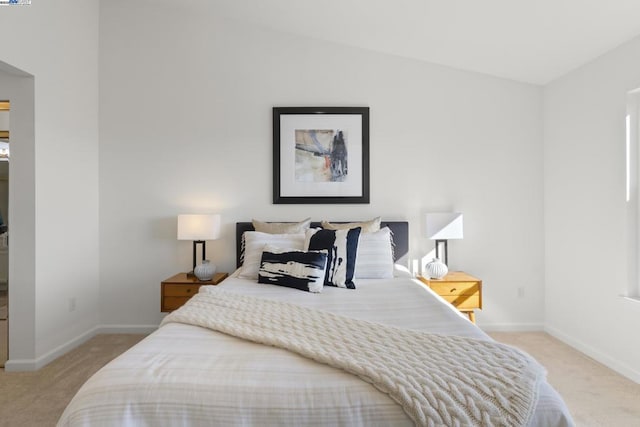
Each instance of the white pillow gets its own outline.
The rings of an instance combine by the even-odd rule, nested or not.
[[[391,232],[387,226],[376,232],[360,234],[355,271],[355,278],[363,279],[368,278],[394,278],[394,265]]]
[[[238,275],[241,278],[257,280],[263,250],[266,244],[290,250],[303,250],[305,237],[305,233],[295,234],[272,234],[254,231],[249,231],[244,233],[245,244],[244,259],[243,264]]]

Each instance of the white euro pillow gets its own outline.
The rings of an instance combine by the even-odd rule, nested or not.
[[[362,279],[367,279],[376,278],[385,279],[394,277],[394,268],[393,251],[391,231],[387,226],[378,231],[370,233],[361,233],[359,239],[357,257],[355,267],[355,278]]]

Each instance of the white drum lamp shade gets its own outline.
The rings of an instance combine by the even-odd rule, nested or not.
[[[206,240],[215,240],[220,237],[221,227],[221,217],[217,214],[179,214],[177,222],[177,240],[193,240],[193,269],[195,269],[196,263],[196,249],[198,244],[202,244],[202,260],[206,259]]]
[[[215,240],[220,237],[220,228],[221,220],[220,215],[216,214],[209,215],[199,214],[182,214],[178,216],[178,221],[177,236],[178,240],[191,240],[198,241]]]

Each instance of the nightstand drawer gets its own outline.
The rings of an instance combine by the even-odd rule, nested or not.
[[[471,295],[441,295],[443,299],[444,299],[459,309],[475,309],[480,308],[480,298],[478,293]]]
[[[187,297],[187,299],[196,294],[197,294],[201,285],[197,284],[190,285],[174,284],[164,284],[164,297]]]
[[[455,296],[460,295],[473,295],[479,293],[479,286],[477,282],[445,282],[439,283],[432,280],[429,285],[436,293],[442,296],[449,295]]]
[[[165,296],[162,300],[162,308],[161,306],[162,311],[172,311],[179,308],[187,302],[191,297],[169,297]]]
[[[475,316],[474,309],[482,309],[482,280],[472,276],[464,272],[449,272],[443,279],[432,279],[422,276],[417,277],[423,284],[459,310],[467,314],[471,322],[475,323]]]
[[[184,273],[177,274],[161,282],[161,312],[170,312],[180,307],[192,297],[199,292],[200,287],[206,285],[216,285],[222,282],[228,275],[228,273],[216,273],[212,279],[208,281],[200,281],[194,276]]]

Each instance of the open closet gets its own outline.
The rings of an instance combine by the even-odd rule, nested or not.
[[[8,205],[9,183],[9,117],[10,103],[6,100],[0,100],[0,367],[4,367],[6,361],[8,356],[8,259],[9,255],[8,242]]]

